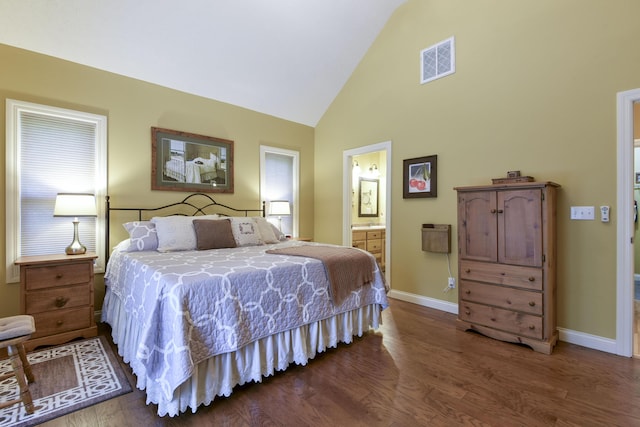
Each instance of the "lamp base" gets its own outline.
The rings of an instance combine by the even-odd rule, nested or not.
[[[79,242],[78,233],[78,222],[77,218],[73,221],[74,227],[74,237],[72,242],[65,250],[66,255],[78,255],[86,253],[86,247]]]
[[[85,246],[81,245],[78,241],[79,246],[74,245],[73,243],[65,249],[65,253],[68,255],[76,255],[85,254],[87,250]]]

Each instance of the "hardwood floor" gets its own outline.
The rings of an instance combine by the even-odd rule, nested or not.
[[[384,325],[377,331],[319,355],[305,367],[296,366],[265,379],[259,384],[252,383],[236,388],[230,398],[218,398],[210,405],[174,418],[157,416],[155,405],[146,406],[144,393],[138,390],[44,424],[46,426],[396,426],[640,426],[640,360],[621,357],[561,342],[550,356],[534,352],[527,347],[500,342],[474,333],[455,330],[455,315],[392,299],[390,308],[384,312]],[[109,334],[108,327],[100,326],[101,333]]]

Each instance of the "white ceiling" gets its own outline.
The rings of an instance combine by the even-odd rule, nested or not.
[[[0,43],[22,48],[243,107],[310,126],[316,125],[394,11],[407,0],[77,0],[1,0],[0,5]]]

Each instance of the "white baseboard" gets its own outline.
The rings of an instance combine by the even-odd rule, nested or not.
[[[617,354],[617,347],[616,340],[567,329],[558,327],[559,335],[559,340],[570,343],[597,350],[614,354]]]
[[[616,354],[616,340],[558,327],[559,336],[558,340],[609,353]],[[387,296],[400,300],[417,304],[422,306],[439,310],[455,314],[458,314],[458,304],[396,290],[390,290]]]
[[[422,296],[392,289],[389,291],[388,296],[396,299],[417,304],[423,306],[447,312],[455,314],[458,314],[458,304],[432,298]]]

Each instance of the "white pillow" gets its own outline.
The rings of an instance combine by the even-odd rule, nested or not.
[[[252,217],[256,223],[263,242],[267,244],[274,243],[278,243],[279,241],[274,232],[271,224],[263,217]]]
[[[218,219],[219,215],[187,216],[177,216],[159,217],[155,217],[150,220],[155,225],[158,237],[158,246],[157,250],[160,252],[165,252],[191,250],[196,250],[197,246],[196,234],[193,225],[193,219]]]
[[[264,243],[257,224],[252,217],[230,217],[233,235],[236,242],[237,246],[252,246],[265,244]]]

